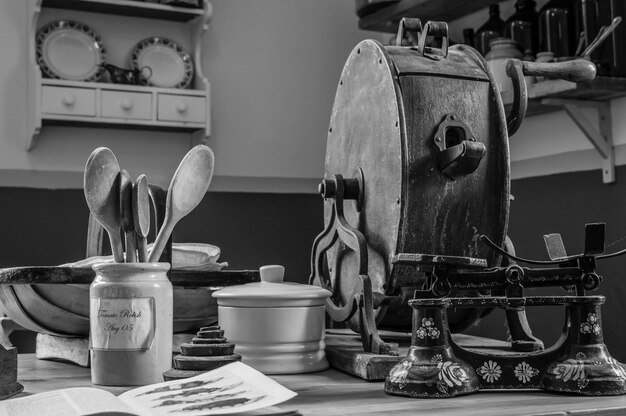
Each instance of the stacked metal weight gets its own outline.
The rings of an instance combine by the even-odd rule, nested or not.
[[[188,378],[220,367],[233,362],[241,360],[242,356],[234,353],[235,344],[229,342],[224,336],[224,331],[218,326],[202,327],[190,343],[181,344],[181,354],[174,357],[174,368],[166,371],[163,375],[165,381]]]

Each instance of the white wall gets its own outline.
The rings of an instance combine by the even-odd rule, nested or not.
[[[389,37],[358,30],[353,0],[213,0],[214,17],[205,40],[203,66],[212,86],[212,136],[209,143],[216,153],[216,173],[212,190],[242,191],[312,192],[323,173],[326,133],[337,82],[343,65],[351,49],[362,39]],[[152,181],[166,185],[177,164],[189,147],[188,134],[132,130],[59,127],[45,127],[31,153],[24,150],[26,92],[26,1],[0,0],[0,181],[0,186],[81,187],[83,167],[89,153],[97,146],[109,146],[132,175],[146,172]],[[511,141],[513,178],[577,170],[599,169],[600,158],[584,136],[563,112],[528,118]],[[73,15],[98,29],[109,48],[112,62],[124,66],[129,49],[141,38],[152,35],[167,35],[183,43],[188,42],[186,26],[141,19],[79,13]],[[626,164],[626,119],[621,116],[626,109],[626,98],[613,101],[613,130],[618,164]],[[461,39],[461,30],[466,27],[478,27],[487,17],[483,10],[451,23],[452,38]],[[40,23],[65,17],[64,11],[46,11]],[[502,4],[502,16],[512,14],[513,4],[511,0]]]
[[[379,35],[358,31],[353,0],[213,0],[214,17],[205,40],[203,68],[212,85],[212,136],[209,143],[216,153],[216,173],[212,190],[295,191],[313,192],[323,172],[326,133],[336,85],[344,62],[350,51],[361,39]],[[97,146],[109,146],[119,158],[120,164],[134,175],[145,172],[151,180],[165,185],[191,143],[187,134],[65,127],[44,127],[32,151],[24,151],[26,92],[27,1],[0,0],[0,95],[0,186],[81,187],[83,166],[90,152]],[[187,27],[182,24],[114,16],[72,12],[71,17],[95,27],[108,47],[112,63],[128,67],[128,54],[133,45],[142,38],[153,35],[166,35],[184,44],[189,44]],[[48,9],[42,15],[38,26],[57,19],[67,18],[67,12]]]
[[[357,30],[357,19],[353,0],[267,0],[259,1],[217,0],[213,2],[215,19],[205,42],[206,68],[212,82],[213,104],[212,142],[217,156],[217,174],[225,178],[223,184],[233,187],[244,186],[246,190],[269,189],[280,191],[296,190],[315,193],[317,184],[323,175],[326,138],[335,91],[344,62],[352,49],[360,40],[381,35]]]

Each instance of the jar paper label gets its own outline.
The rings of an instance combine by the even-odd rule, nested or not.
[[[110,298],[90,297],[90,339],[91,349],[100,350],[134,351],[150,349],[154,338],[155,328],[154,298]]]

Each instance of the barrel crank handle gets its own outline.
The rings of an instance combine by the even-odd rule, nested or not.
[[[515,60],[508,60],[506,69],[508,76],[512,79],[514,90],[514,99],[512,108],[510,112],[507,116],[507,127],[509,137],[513,135],[519,128],[526,114],[528,102],[528,95],[527,88],[524,76],[541,76],[549,78],[561,79],[577,83],[587,83],[594,80],[596,73],[596,68],[594,64],[584,59],[580,59],[555,63],[541,63]]]
[[[309,279],[309,284],[316,284],[335,293],[330,280],[323,271],[323,264],[326,253],[339,239],[355,252],[359,265],[359,273],[364,267],[367,272],[367,251],[364,238],[361,233],[351,227],[345,219],[343,212],[343,199],[345,192],[345,185],[341,175],[336,175],[335,180],[326,180],[322,183],[328,188],[332,185],[332,191],[334,198],[330,221],[325,229],[318,235],[314,241],[311,254],[311,275]],[[358,303],[355,297],[351,296],[343,306],[335,304],[331,299],[326,299],[326,310],[333,320],[339,322],[344,322],[350,319],[357,311]]]
[[[368,250],[365,238],[361,232],[348,223],[344,214],[344,199],[353,199],[359,201],[362,197],[362,173],[354,179],[345,179],[340,175],[336,175],[331,179],[325,179],[320,186],[320,194],[325,198],[332,198],[333,207],[330,221],[324,231],[315,239],[312,250],[310,283],[317,284],[330,290],[334,293],[330,280],[322,270],[323,263],[327,250],[339,240],[355,253],[357,258],[358,274],[361,285],[361,292],[353,293],[343,306],[337,305],[329,298],[326,302],[326,309],[333,320],[342,322],[349,320],[358,309],[360,321],[360,330],[364,351],[380,354],[398,355],[398,345],[394,343],[386,343],[379,336],[374,317],[374,299],[371,280],[368,274]]]

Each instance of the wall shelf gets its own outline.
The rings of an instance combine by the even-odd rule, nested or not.
[[[56,124],[79,125],[97,127],[109,127],[116,126],[155,129],[167,127],[171,130],[187,131],[205,128],[208,111],[207,95],[205,91],[172,89],[102,83],[76,82],[60,80],[42,79],[42,102],[41,117],[43,125]]]
[[[366,30],[391,33],[396,33],[400,19],[403,17],[415,17],[420,18],[423,22],[430,21],[443,21],[448,22],[487,7],[495,2],[499,2],[504,0],[401,0],[364,17],[359,20],[359,29]]]
[[[139,17],[157,19],[186,22],[201,16],[205,13],[202,8],[190,8],[178,7],[160,4],[142,2],[134,0],[43,0],[41,7],[83,11],[106,14],[123,15],[133,17]]]
[[[529,100],[527,116],[529,116],[558,111],[560,108],[553,105],[548,105],[542,100],[550,98],[566,99],[580,101],[603,102],[626,96],[626,78],[619,78],[598,76],[591,84],[576,84],[571,82],[560,80],[547,80],[534,84],[528,90]],[[502,95],[503,102],[508,112],[513,100],[513,95],[512,91],[505,91]]]
[[[536,83],[527,90],[529,98],[527,116],[543,114],[563,109],[592,144],[602,159],[602,174],[604,183],[615,183],[615,156],[613,146],[611,112],[611,100],[626,96],[626,79],[599,76],[590,84],[577,84],[560,80],[548,80]],[[591,107],[597,110],[598,120],[597,127],[587,119],[586,115],[581,111],[581,107]],[[513,98],[513,91],[505,91],[502,96],[507,112],[509,111]]]
[[[27,119],[28,131],[25,146],[30,151],[36,143],[36,138],[47,125],[60,125],[99,128],[114,128],[176,131],[190,133],[191,144],[206,142],[210,134],[210,85],[202,70],[202,40],[212,14],[212,7],[208,0],[202,0],[203,8],[187,8],[128,0],[29,0],[29,35],[27,101],[28,106]],[[190,89],[176,89],[94,82],[81,82],[43,78],[36,58],[35,43],[37,23],[43,10],[58,8],[66,10],[70,20],[74,11],[90,12],[97,15],[104,14],[166,20],[165,24],[172,26],[184,24],[188,29],[190,34],[187,46],[193,56],[194,76]],[[136,21],[122,29],[127,31],[129,47],[132,46],[135,25],[140,24]],[[104,28],[114,19],[102,19],[97,22]]]
[[[618,78],[598,76],[591,84],[578,84],[561,80],[548,80],[537,83],[528,88],[528,105],[527,116],[543,114],[563,109],[594,146],[602,159],[602,171],[604,184],[615,182],[615,159],[612,136],[611,100],[626,96],[626,78]],[[383,32],[396,33],[399,22],[403,17],[418,17],[423,21],[443,21],[448,22],[485,8],[491,4],[502,0],[399,0],[359,19],[359,29]],[[597,127],[587,119],[580,107],[591,107],[597,109],[598,119]],[[513,91],[506,91],[501,95],[508,114],[513,101]]]

